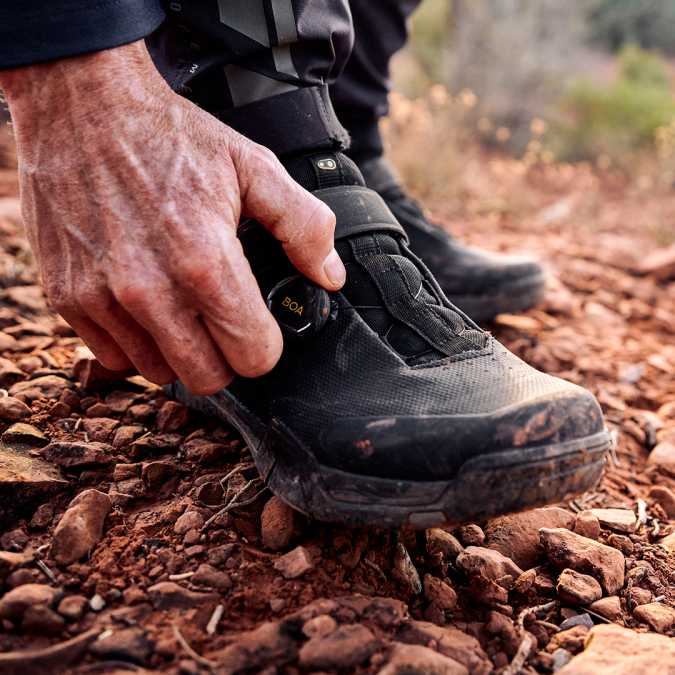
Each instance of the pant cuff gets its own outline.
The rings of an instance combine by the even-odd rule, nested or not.
[[[320,149],[344,150],[349,147],[349,136],[338,120],[333,109],[326,86],[304,87],[303,88],[269,97],[238,107],[213,113],[222,121],[253,141],[267,147],[280,157]]]

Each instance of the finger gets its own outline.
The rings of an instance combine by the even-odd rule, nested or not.
[[[329,290],[337,290],[343,286],[346,276],[345,268],[334,247],[335,216],[328,206],[294,181],[273,153],[261,146],[249,142],[242,144],[241,151],[232,153],[235,163],[242,196],[242,209],[245,215],[255,218],[281,242],[290,260],[301,273]]]
[[[234,375],[223,355],[194,311],[178,305],[176,301],[169,298],[159,302],[151,300],[151,296],[159,298],[160,294],[139,294],[137,290],[131,295],[129,291],[120,290],[115,293],[125,305],[119,309],[131,318],[131,314],[142,327],[143,332],[152,337],[160,353],[181,381],[192,393],[200,395],[212,394],[227,386],[232,380]]]
[[[115,300],[111,293],[104,290],[100,290],[95,293],[83,293],[78,295],[78,302],[88,318],[110,335],[135,367],[147,380],[158,384],[167,384],[177,379],[176,374],[166,361],[152,338]]]
[[[109,334],[88,318],[70,312],[60,313],[66,321],[84,341],[91,350],[99,362],[106,368],[113,371],[126,371],[133,368],[133,364],[114,340]]]

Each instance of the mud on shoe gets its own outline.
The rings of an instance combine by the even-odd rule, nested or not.
[[[286,162],[292,176],[330,206],[337,216],[336,247],[347,268],[347,281],[341,292],[329,294],[298,276],[277,242],[253,221],[243,225],[239,235],[262,291],[285,334],[284,354],[271,373],[256,379],[239,378],[215,396],[191,396],[179,382],[170,387],[175,397],[233,425],[241,432],[268,487],[287,503],[317,519],[357,525],[430,527],[446,523],[461,523],[554,502],[591,488],[600,477],[610,442],[597,401],[587,390],[533,369],[503,347],[448,301],[432,275],[410,250],[406,233],[380,196],[366,186],[352,161],[340,154],[317,154]]]
[[[466,246],[427,219],[417,202],[407,195],[390,165],[379,156],[362,161],[359,165],[368,186],[379,193],[403,227],[408,237],[411,249],[429,268],[450,301],[460,308],[476,321],[488,321],[500,313],[516,313],[537,305],[543,298],[545,287],[545,274],[540,265],[533,260],[523,257],[501,254]]]

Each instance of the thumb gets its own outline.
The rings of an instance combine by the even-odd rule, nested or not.
[[[334,246],[335,216],[328,206],[294,181],[273,153],[263,146],[248,142],[244,152],[232,153],[240,187],[243,214],[260,222],[282,245],[289,259],[300,272],[313,281],[329,290],[338,290],[344,284],[346,273],[344,266]]]

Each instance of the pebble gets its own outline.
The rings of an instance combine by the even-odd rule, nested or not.
[[[669,519],[675,519],[675,492],[664,486],[657,485],[651,488],[648,495],[650,499],[659,504],[663,509]],[[2,401],[0,398],[0,405]]]
[[[634,512],[628,509],[610,508],[593,508],[588,511],[597,517],[601,525],[616,531],[630,534],[634,532],[637,525],[637,519]]]
[[[107,443],[111,440],[115,429],[119,425],[119,421],[113,418],[99,417],[86,417],[82,419],[82,428],[86,433],[91,441]]]
[[[591,617],[588,613],[583,613],[575,615],[564,620],[560,625],[559,630],[564,631],[572,628],[578,626],[583,626],[589,628],[593,627],[594,623]]]
[[[137,425],[126,425],[118,427],[115,431],[112,442],[113,448],[121,448],[129,445],[144,433],[145,430],[143,426]]]
[[[284,578],[289,579],[294,579],[301,576],[313,568],[314,566],[310,553],[302,546],[298,546],[288,553],[282,556],[275,561],[274,566],[275,570],[281,573]]]
[[[94,466],[105,466],[116,462],[116,458],[111,445],[99,442],[70,442],[59,441],[50,443],[40,451],[40,455],[46,460],[61,467],[69,469],[79,469]]]
[[[585,510],[577,514],[574,522],[573,531],[584,537],[595,540],[599,538],[601,531],[600,521],[598,519],[590,510]]]
[[[141,475],[142,479],[149,489],[159,490],[168,485],[171,480],[177,473],[177,467],[175,463],[169,460],[160,460],[143,463]]]
[[[176,534],[180,535],[184,535],[190,530],[195,529],[200,530],[203,526],[205,521],[203,516],[198,511],[187,511],[177,519],[173,529]]]
[[[198,585],[202,585],[211,587],[221,591],[228,591],[232,586],[232,582],[230,577],[227,573],[223,572],[208,564],[201,564],[190,579],[191,583]]]
[[[486,547],[497,550],[512,560],[523,569],[529,569],[542,561],[543,553],[540,543],[539,532],[540,528],[572,528],[574,521],[574,515],[560,507],[548,507],[535,509],[516,514],[501,517],[491,520],[486,528]]]
[[[440,556],[442,560],[449,562],[454,562],[458,555],[463,551],[463,547],[459,541],[451,534],[439,528],[432,528],[426,531],[426,548],[430,556]]]
[[[24,631],[40,635],[57,635],[61,633],[65,626],[65,620],[50,608],[43,604],[31,606],[27,608],[22,618],[21,626]]]
[[[177,431],[187,424],[189,417],[189,410],[183,405],[174,401],[166,401],[160,409],[157,415],[156,422],[158,429],[162,432],[173,432]]]
[[[43,397],[49,399],[59,399],[64,390],[74,387],[69,381],[61,377],[54,375],[45,375],[30,380],[18,382],[11,386],[9,390],[10,395],[25,401],[31,401]]]
[[[571,569],[564,569],[559,576],[556,590],[561,601],[572,604],[587,605],[601,598],[602,596],[602,588],[595,578]]]
[[[456,561],[457,567],[462,570],[469,576],[485,578],[495,582],[507,590],[511,588],[514,582],[524,571],[512,560],[498,551],[488,548],[469,546],[458,557]]]
[[[4,619],[8,619],[15,622],[19,621],[29,607],[40,605],[48,606],[52,605],[61,593],[61,590],[42,584],[30,583],[21,585],[4,594],[0,600],[0,618]]]
[[[19,450],[26,450],[41,447],[49,443],[49,439],[40,430],[33,426],[22,422],[18,422],[11,425],[1,436],[3,442],[7,445]]]
[[[597,579],[606,593],[613,594],[623,587],[625,575],[625,563],[623,555],[615,549],[562,528],[548,529],[543,527],[540,531],[541,542],[551,563],[559,568],[569,568],[581,573],[590,575]]]
[[[425,646],[394,643],[386,665],[378,671],[378,675],[468,675],[469,671],[464,665]]]
[[[79,595],[72,595],[62,599],[57,608],[59,614],[69,620],[76,621],[80,619],[84,614],[88,605],[88,601],[86,597]]]
[[[457,531],[459,539],[464,546],[481,546],[485,541],[486,536],[482,529],[477,524],[468,524],[459,528]]]
[[[17,382],[21,380],[25,377],[25,373],[20,369],[11,361],[5,358],[0,358],[0,388],[7,389]]]
[[[649,624],[654,631],[661,633],[667,632],[675,626],[675,609],[661,602],[652,602],[637,606],[633,611],[633,616],[640,621]]]
[[[322,614],[306,621],[303,625],[302,630],[303,634],[308,638],[319,637],[324,637],[330,634],[336,630],[338,625],[334,619],[328,615]]]
[[[407,550],[401,542],[397,544],[392,571],[392,576],[399,582],[404,585],[409,592],[415,594],[420,594],[422,591],[422,584],[419,573],[411,559]]]
[[[148,595],[153,606],[157,609],[161,610],[174,608],[185,609],[211,604],[218,602],[220,598],[217,593],[191,591],[181,586],[174,582],[166,581],[157,583],[148,589]]]
[[[675,552],[675,531],[663,538],[664,539],[659,540],[658,544],[667,550],[671,552]]]
[[[621,551],[625,555],[631,555],[634,550],[634,543],[628,536],[612,533],[607,539],[607,543],[608,545]]]
[[[379,642],[372,632],[361,624],[342,625],[327,636],[316,636],[307,641],[299,651],[299,664],[303,669],[318,670],[340,670],[353,668],[367,661],[370,657],[379,647]]]
[[[261,515],[261,536],[263,544],[266,548],[276,551],[286,550],[296,535],[298,519],[295,511],[278,497],[273,496],[266,502]]]
[[[618,621],[623,617],[620,598],[617,596],[609,596],[595,601],[589,607],[590,610],[612,621]]]
[[[7,577],[5,583],[10,588],[15,588],[21,585],[31,583],[35,583],[38,581],[36,572],[30,569],[22,568],[14,571]]]
[[[148,638],[145,630],[139,627],[128,627],[105,634],[90,645],[89,650],[94,656],[105,659],[127,661],[143,665],[152,654],[154,645]]]
[[[568,665],[557,671],[557,675],[592,675],[606,673],[618,675],[664,675],[675,672],[675,640],[653,633],[640,633],[612,624],[600,624],[591,629],[586,648],[578,655],[574,657]]]
[[[6,579],[10,574],[22,566],[32,562],[33,558],[32,554],[9,551],[0,551],[0,583]]]
[[[55,529],[51,547],[51,554],[58,565],[67,565],[78,560],[91,551],[102,538],[105,519],[113,506],[109,496],[95,489],[89,489],[82,492],[73,499]]]
[[[457,595],[455,591],[449,584],[442,580],[429,574],[425,574],[423,584],[425,597],[429,602],[434,604],[444,611],[451,611],[457,606]]]
[[[675,443],[666,440],[656,445],[650,453],[648,458],[647,463],[654,466],[668,474],[675,475]]]
[[[89,601],[89,606],[92,611],[97,612],[101,611],[106,605],[104,598],[100,594],[95,594]]]
[[[10,396],[5,396],[0,399],[0,420],[7,422],[17,422],[30,416],[31,414],[31,409],[24,403],[18,399]]]

